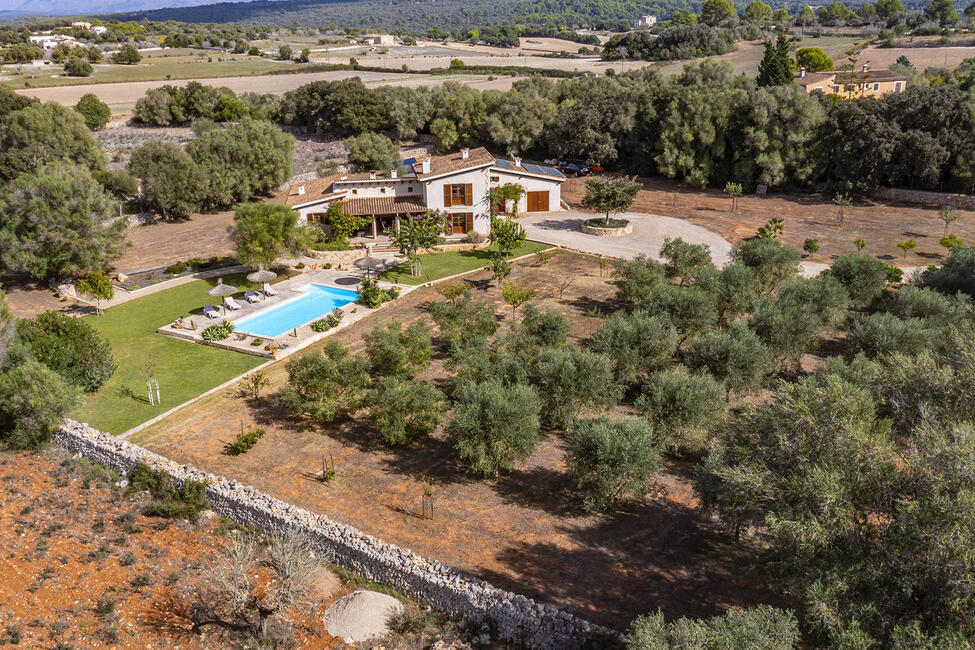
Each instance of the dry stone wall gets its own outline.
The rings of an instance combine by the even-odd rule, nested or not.
[[[958,209],[975,210],[975,195],[943,193],[928,191],[881,187],[874,192],[874,196],[883,200],[888,201],[918,204],[936,206],[949,205]]]
[[[205,483],[207,495],[214,511],[239,523],[257,525],[275,534],[296,533],[305,537],[322,557],[359,574],[391,587],[454,618],[491,625],[497,638],[539,649],[601,648],[614,645],[615,633],[551,606],[496,588],[485,582],[457,571],[439,562],[425,559],[409,551],[383,542],[356,529],[281,501],[237,481],[207,473],[194,467],[181,464],[78,422],[67,420],[55,437],[55,444],[88,459],[128,475],[139,461],[170,475],[178,486],[189,480]]]

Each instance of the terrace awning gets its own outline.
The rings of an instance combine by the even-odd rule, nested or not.
[[[343,201],[343,208],[346,213],[355,216],[399,215],[425,213],[427,208],[420,198],[385,196],[372,197],[350,198]]]

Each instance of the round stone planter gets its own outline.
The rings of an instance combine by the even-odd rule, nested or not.
[[[633,230],[632,224],[627,221],[624,226],[618,227],[602,227],[590,225],[590,222],[584,222],[581,227],[582,233],[600,237],[620,237],[632,234]]]

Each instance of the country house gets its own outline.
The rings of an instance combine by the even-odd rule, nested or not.
[[[906,88],[907,77],[891,70],[871,70],[868,64],[863,64],[859,71],[841,71],[809,72],[802,68],[794,74],[795,81],[808,94],[816,92],[844,97],[881,97],[888,94],[901,92]]]
[[[451,154],[404,161],[405,171],[347,173],[337,174],[293,185],[289,188],[286,204],[297,211],[305,223],[326,224],[328,206],[339,201],[347,214],[372,217],[371,233],[372,237],[395,227],[402,216],[433,210],[443,210],[450,214],[452,232],[460,234],[470,232],[488,233],[490,226],[490,189],[510,183],[518,184],[525,190],[517,206],[518,213],[561,210],[561,184],[566,178],[560,171],[552,167],[524,162],[517,158],[507,159],[494,157],[485,147],[462,150]]]

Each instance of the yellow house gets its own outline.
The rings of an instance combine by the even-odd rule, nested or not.
[[[794,81],[809,94],[816,92],[850,98],[859,97],[881,97],[891,93],[901,92],[906,88],[907,77],[890,70],[871,70],[868,64],[863,64],[860,71],[843,71],[809,72],[802,68],[794,74]]]

